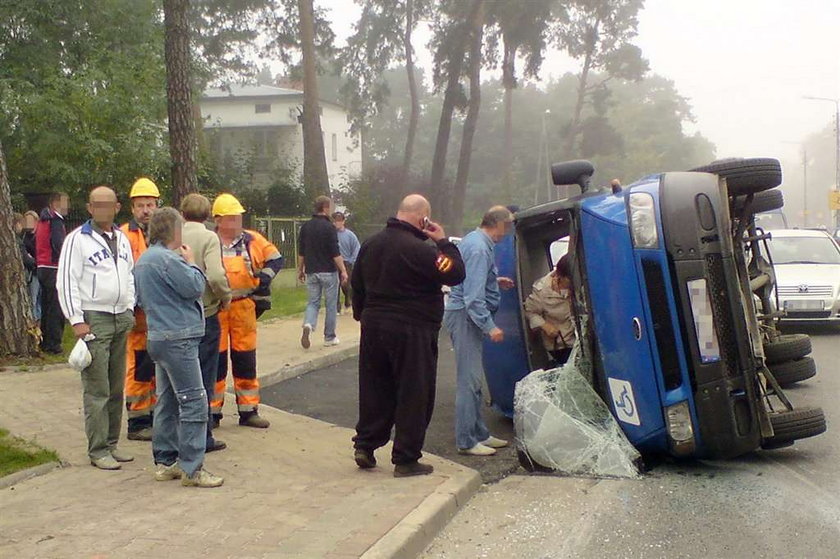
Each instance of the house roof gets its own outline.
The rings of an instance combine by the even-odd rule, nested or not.
[[[232,85],[225,88],[212,88],[205,91],[202,96],[205,99],[215,99],[236,97],[239,98],[245,97],[249,98],[264,97],[278,97],[299,96],[303,94],[302,91],[265,85]]]
[[[224,88],[212,88],[205,90],[202,96],[202,101],[222,101],[231,99],[248,100],[285,99],[289,100],[296,97],[302,98],[304,91],[265,85],[232,85]],[[318,100],[322,104],[327,104],[347,110],[342,104],[322,98]]]

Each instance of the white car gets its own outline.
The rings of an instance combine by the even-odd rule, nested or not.
[[[772,239],[769,244],[776,276],[776,287],[780,307],[788,313],[783,320],[830,322],[840,321],[840,246],[826,231],[785,229],[772,231]]]

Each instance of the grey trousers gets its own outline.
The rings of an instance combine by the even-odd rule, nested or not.
[[[84,317],[96,339],[87,343],[93,361],[81,374],[83,390],[83,401],[85,420],[85,430],[88,441],[88,455],[93,460],[106,456],[117,445],[121,426],[126,365],[126,345],[128,333],[134,326],[134,318],[132,310],[116,315],[104,312],[86,311]]]

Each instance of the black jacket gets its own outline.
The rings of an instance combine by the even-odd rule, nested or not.
[[[458,248],[448,240],[442,240],[435,246],[429,243],[426,234],[407,223],[391,217],[383,230],[369,238],[363,243],[354,267],[351,282],[353,297],[353,311],[355,320],[387,320],[440,329],[443,313],[443,300],[442,285],[455,286],[465,279],[465,267]]]

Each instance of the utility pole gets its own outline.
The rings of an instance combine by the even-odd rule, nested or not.
[[[834,98],[817,97],[811,96],[804,96],[805,99],[809,100],[822,101],[834,103],[835,107],[835,190],[840,190],[840,99]],[[835,227],[840,228],[840,211],[835,211]]]

